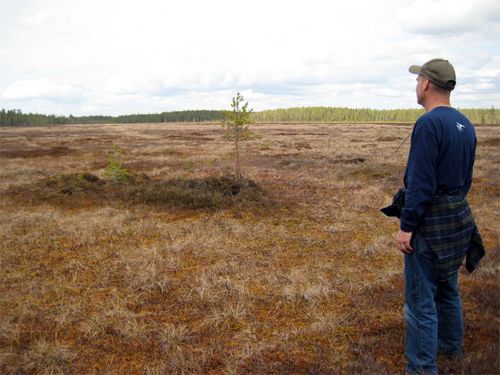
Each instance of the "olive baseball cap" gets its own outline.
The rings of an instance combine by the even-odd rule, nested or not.
[[[437,86],[449,91],[453,90],[456,84],[456,78],[455,71],[452,65],[449,61],[444,59],[437,58],[431,60],[427,62],[421,66],[415,65],[411,65],[409,68],[409,72],[416,74],[419,74],[424,76]]]

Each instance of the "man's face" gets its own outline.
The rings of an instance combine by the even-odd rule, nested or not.
[[[416,94],[417,98],[417,102],[418,104],[423,105],[423,101],[425,96],[425,86],[428,80],[422,75],[419,74],[417,77]]]

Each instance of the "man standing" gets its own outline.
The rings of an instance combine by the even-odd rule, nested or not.
[[[404,312],[406,324],[407,343],[406,354],[408,362],[406,370],[408,374],[437,374],[437,356],[442,355],[454,361],[461,361],[463,354],[463,326],[461,300],[458,288],[458,269],[471,248],[471,243],[475,242],[483,253],[476,257],[477,263],[484,253],[479,235],[466,199],[471,184],[476,145],[476,137],[474,128],[468,119],[450,105],[450,94],[456,83],[454,67],[446,60],[433,59],[420,66],[412,65],[408,70],[417,75],[416,95],[418,103],[427,111],[415,123],[411,139],[411,145],[404,180],[406,190],[404,204],[400,218],[400,229],[396,239],[398,249],[404,254],[405,298]]]

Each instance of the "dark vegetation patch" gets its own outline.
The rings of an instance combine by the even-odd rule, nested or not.
[[[232,205],[238,201],[255,202],[263,201],[264,196],[264,192],[256,183],[251,180],[224,176],[216,177],[212,177],[188,179],[184,178],[179,178],[148,184],[141,184],[131,187],[127,193],[127,198],[136,203],[145,204],[162,204],[191,208],[214,208]]]
[[[150,155],[154,155],[173,156],[181,156],[185,154],[181,151],[176,150],[172,149],[164,148],[150,153]],[[149,153],[143,153],[143,155],[149,155]]]
[[[387,142],[399,140],[403,139],[401,137],[391,136],[383,136],[385,137],[380,137],[375,140],[378,141],[383,142]]]
[[[165,137],[165,138],[173,140],[192,141],[212,141],[215,139],[214,138],[207,136],[205,136],[200,134],[190,133],[192,134],[169,135]]]
[[[297,168],[308,166],[313,166],[317,163],[315,161],[311,159],[295,158],[291,157],[293,158],[285,158],[279,161],[277,164],[282,167]]]
[[[362,179],[364,178],[369,179],[389,181],[394,183],[401,179],[401,174],[400,168],[393,165],[387,164],[382,164],[371,162],[366,162],[361,165],[357,168],[349,172],[349,176],[354,177],[358,179]]]
[[[335,164],[360,164],[365,162],[366,160],[366,158],[362,158],[358,157],[358,158],[337,159],[332,160],[331,162]]]
[[[139,170],[143,171],[147,170],[151,170],[155,168],[161,168],[166,166],[167,165],[165,161],[151,160],[136,160],[138,161],[126,162],[123,165],[126,169],[131,170]]]
[[[167,167],[174,168],[181,168],[184,164],[183,159],[173,158],[170,160],[139,160],[128,162],[123,162],[123,167],[129,170],[139,171],[150,171],[156,168],[163,168]],[[96,160],[90,163],[90,169],[93,170],[103,169],[107,167],[110,161],[103,159],[99,160]]]
[[[312,149],[312,147],[309,143],[305,142],[298,142],[300,143],[295,143],[294,146],[297,150],[306,149]]]
[[[493,137],[491,138],[483,139],[479,139],[478,142],[480,145],[493,146],[499,146],[500,144],[500,137]]]
[[[5,194],[7,196],[11,196],[25,202],[34,203],[38,203],[49,202],[70,207],[77,205],[86,205],[81,200],[90,198],[94,201],[103,200],[105,188],[105,181],[94,175],[89,173],[83,173],[81,174],[68,174],[48,177],[32,183],[14,186],[9,187]]]
[[[232,176],[213,176],[202,178],[178,178],[167,180],[152,180],[146,175],[132,175],[129,180],[118,183],[113,183],[89,173],[59,175],[43,179],[34,183],[12,186],[5,193],[15,199],[36,204],[45,202],[66,207],[85,207],[93,205],[133,204],[174,207],[190,209],[198,209],[202,208],[215,209],[240,204],[267,205],[272,202],[264,190],[253,181],[245,178],[238,179]]]
[[[273,132],[272,135],[275,136],[294,136],[299,135],[301,134],[293,131],[288,131],[290,132]]]
[[[93,161],[90,165],[92,170],[93,169],[99,169],[106,168],[107,164],[108,166],[108,161],[104,159],[100,160],[97,160]]]
[[[367,160],[364,158],[344,158],[340,159],[326,158],[313,159],[291,158],[283,158],[277,165],[288,167],[314,166],[323,166],[331,164],[339,164],[348,165],[350,164],[355,165],[364,163]]]
[[[64,146],[57,146],[49,149],[38,148],[36,149],[16,150],[4,151],[0,151],[0,157],[5,158],[31,158],[47,156],[52,156],[56,157],[65,156],[73,154],[77,151]]]
[[[313,132],[305,132],[300,135],[305,136],[314,136],[323,137],[327,137],[332,135],[331,133]]]
[[[281,154],[276,154],[255,160],[260,167],[280,167],[294,169],[299,169],[304,167],[317,168],[324,168],[329,166],[344,165],[361,165],[367,161],[367,159],[362,157],[344,158],[339,158],[327,157],[320,155],[316,155],[305,158],[303,154],[295,153],[285,153]]]

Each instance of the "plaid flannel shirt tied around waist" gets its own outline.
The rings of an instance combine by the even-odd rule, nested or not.
[[[471,273],[477,266],[484,253],[484,248],[482,242],[468,203],[463,193],[459,193],[454,195],[438,195],[426,210],[420,223],[418,229],[436,255],[436,260],[435,262],[438,280],[444,281],[452,277],[462,264],[467,254],[466,268]]]

